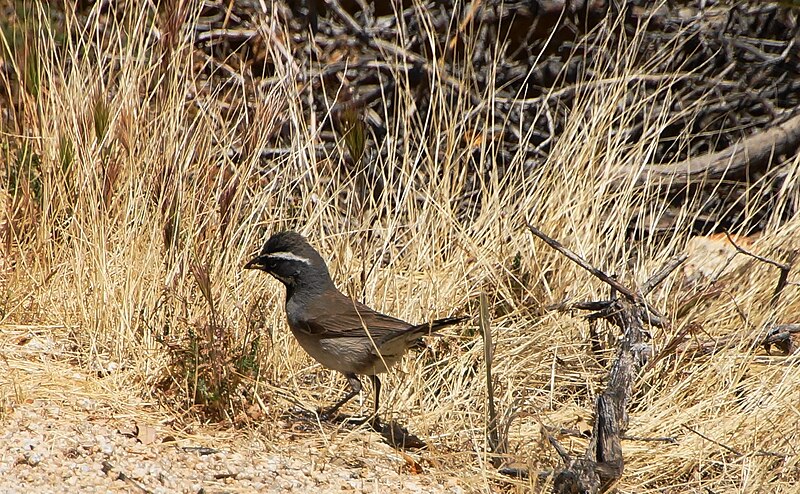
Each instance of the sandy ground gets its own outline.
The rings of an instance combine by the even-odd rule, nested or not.
[[[265,435],[258,430],[227,430],[198,425],[178,429],[177,422],[156,406],[107,389],[100,378],[85,374],[56,356],[55,345],[29,328],[2,328],[0,343],[0,404],[0,493],[124,492],[129,493],[366,492],[465,492],[458,479],[429,473],[416,462],[420,455],[400,453],[382,441],[379,435],[362,427],[322,429],[290,422],[265,424]]]

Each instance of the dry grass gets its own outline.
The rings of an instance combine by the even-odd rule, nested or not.
[[[462,312],[476,315],[479,293],[489,294],[496,342],[494,377],[498,408],[515,416],[508,433],[512,456],[537,471],[559,466],[534,417],[556,428],[585,428],[608,367],[588,350],[588,325],[578,315],[546,312],[543,306],[560,301],[604,298],[607,289],[529,235],[523,227],[525,218],[628,285],[643,281],[671,255],[685,250],[693,204],[690,200],[675,236],[630,241],[624,220],[647,204],[656,219],[661,211],[653,197],[610,183],[616,163],[640,163],[656,143],[657,129],[645,129],[639,146],[626,146],[619,131],[636,112],[651,110],[649,100],[637,100],[635,79],[649,70],[626,56],[636,49],[609,47],[607,60],[596,60],[593,77],[609,81],[587,89],[548,161],[530,169],[519,162],[502,176],[491,165],[492,139],[488,131],[474,140],[474,125],[486,110],[446,98],[433,79],[434,114],[416,115],[411,100],[389,133],[403,133],[415,146],[373,165],[388,185],[379,197],[363,193],[334,156],[317,159],[318,123],[307,117],[302,89],[292,82],[296,67],[277,67],[280,82],[270,89],[208,87],[199,75],[185,28],[164,31],[164,25],[131,7],[117,23],[104,24],[106,44],[92,42],[101,25],[97,16],[60,52],[55,49],[56,31],[41,13],[32,17],[16,40],[4,37],[5,99],[18,103],[7,111],[0,146],[6,181],[2,289],[2,331],[5,339],[17,325],[36,325],[38,335],[64,346],[64,352],[50,357],[53,387],[36,387],[41,399],[73,392],[58,380],[77,371],[101,375],[102,386],[79,391],[155,403],[184,422],[218,420],[253,428],[277,445],[287,433],[273,424],[298,402],[313,407],[331,402],[343,388],[341,377],[321,368],[299,349],[284,326],[281,285],[240,268],[271,232],[292,227],[307,235],[329,260],[333,276],[343,291],[383,311],[414,322]],[[702,340],[731,335],[741,343],[706,357],[680,355],[662,360],[641,377],[631,413],[630,436],[675,438],[675,443],[625,441],[626,472],[619,488],[627,492],[715,491],[738,492],[788,491],[800,478],[798,467],[800,372],[794,357],[767,357],[751,340],[766,323],[796,321],[800,306],[797,286],[790,286],[773,312],[766,306],[778,273],[765,265],[754,264],[722,274],[726,289],[675,320],[672,329],[652,333],[656,352],[691,323]],[[448,330],[423,353],[411,356],[387,380],[384,413],[401,420],[433,446],[423,456],[437,474],[458,476],[470,490],[532,486],[496,475],[485,455],[486,404],[482,346],[475,325]],[[772,222],[751,248],[772,257],[799,247],[800,218],[784,225]],[[687,284],[680,274],[670,278],[651,298],[655,306],[674,317],[681,302],[709,280]],[[261,162],[258,153],[268,132],[288,115],[293,151],[276,162]],[[320,449],[345,451],[354,434],[315,431]],[[456,200],[468,180],[482,181],[477,207],[464,211]],[[23,377],[11,377],[20,392],[3,392],[5,407],[34,391]],[[798,166],[794,166],[783,201],[798,200]],[[465,157],[477,146],[484,157],[482,170],[467,169]],[[578,455],[585,441],[560,437]],[[245,150],[237,162],[226,158],[231,145]],[[369,393],[353,412],[369,410]]]

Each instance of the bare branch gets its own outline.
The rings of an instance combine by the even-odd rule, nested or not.
[[[726,229],[725,234],[728,240],[738,252],[760,261],[774,266],[780,269],[780,273],[779,278],[772,296],[770,300],[770,306],[773,307],[777,304],[780,294],[787,284],[789,272],[791,268],[791,265],[787,263],[780,263],[771,259],[753,253],[745,249],[736,243],[728,231]]]
[[[548,236],[531,224],[526,222],[529,230],[536,236],[566,257],[602,281],[621,293],[632,302],[637,303],[641,301],[640,297],[635,293],[611,277],[591,265],[579,256],[554,239]]]

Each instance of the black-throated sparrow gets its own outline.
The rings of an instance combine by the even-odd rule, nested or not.
[[[246,264],[245,268],[265,271],[283,283],[287,289],[285,307],[289,327],[302,348],[323,366],[343,373],[349,382],[350,391],[322,414],[328,418],[361,391],[362,385],[357,375],[370,375],[375,389],[375,421],[377,417],[381,384],[377,374],[384,372],[401,359],[408,348],[421,346],[421,336],[468,319],[465,317],[450,317],[423,324],[413,325],[401,320],[378,312],[342,294],[333,283],[324,260],[302,235],[292,231],[285,231],[271,236],[258,255]]]

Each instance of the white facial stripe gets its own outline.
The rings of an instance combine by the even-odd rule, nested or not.
[[[267,255],[266,257],[270,259],[277,259],[295,261],[301,262],[310,265],[311,263],[310,259],[302,257],[290,252],[274,252]]]

